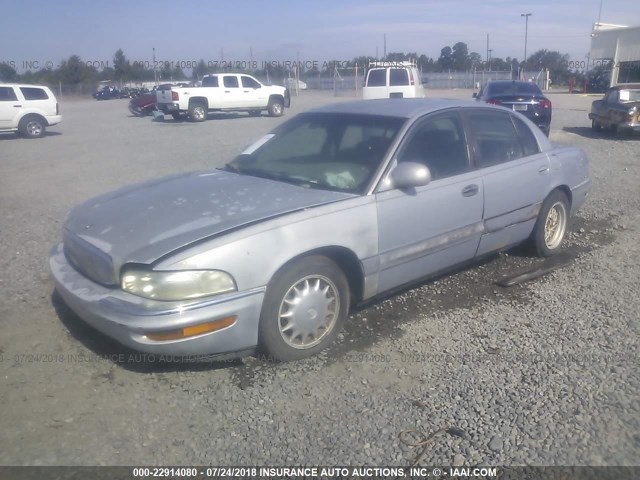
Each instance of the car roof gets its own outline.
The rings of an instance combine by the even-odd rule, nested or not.
[[[484,104],[479,104],[475,101],[448,99],[443,99],[429,98],[425,99],[417,98],[382,99],[362,100],[335,103],[316,108],[308,111],[305,113],[345,113],[367,115],[376,115],[397,117],[404,118],[412,118],[421,116],[425,114],[449,108],[464,107],[469,107],[476,108],[480,107],[489,108],[497,108],[490,105]]]
[[[537,85],[533,82],[525,81],[521,80],[489,80],[486,85],[491,84],[518,84]]]
[[[45,85],[28,84],[16,83],[6,83],[0,82],[0,86],[3,86],[22,87],[45,88],[48,89],[49,87]]]

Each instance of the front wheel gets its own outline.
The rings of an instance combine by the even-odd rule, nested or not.
[[[602,126],[600,123],[596,122],[598,121],[594,118],[593,117],[591,127],[594,132],[599,132],[602,130]]]
[[[205,105],[201,103],[197,102],[198,103],[192,103],[189,107],[189,116],[193,122],[202,122],[206,120],[207,116],[207,109]]]
[[[277,273],[268,284],[259,323],[259,343],[262,351],[278,361],[292,361],[313,356],[330,345],[338,334],[348,314],[350,299],[349,286],[343,271],[331,260],[323,256],[314,255],[296,260]]]
[[[534,248],[538,256],[545,257],[553,256],[559,252],[568,230],[569,210],[569,203],[566,195],[559,190],[555,190],[547,197],[543,203],[534,228],[531,239]]]
[[[269,115],[273,117],[278,117],[283,115],[284,109],[284,105],[282,100],[278,98],[273,98],[269,100],[268,109]]]

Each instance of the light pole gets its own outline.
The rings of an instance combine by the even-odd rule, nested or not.
[[[523,61],[522,74],[524,78],[526,65],[527,55],[527,48],[528,26],[528,18],[533,14],[531,13],[523,13],[525,14],[521,14],[521,16],[525,17],[525,34],[524,53],[524,57]]]

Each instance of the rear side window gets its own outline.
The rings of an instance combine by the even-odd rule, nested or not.
[[[538,143],[534,135],[531,130],[522,120],[515,116],[512,116],[512,118],[522,145],[524,156],[528,156],[533,155],[540,153]]]
[[[19,87],[26,101],[27,100],[45,100],[49,98],[49,97],[46,91],[40,88],[26,87]]]
[[[202,86],[205,87],[219,87],[218,77],[204,77],[202,81]]]
[[[371,87],[386,86],[386,69],[374,69],[370,70],[367,78],[367,86]]]
[[[523,153],[519,138],[517,134],[511,119],[511,115],[507,113],[490,111],[471,111],[469,114],[469,120],[476,140],[477,146],[476,156],[479,163],[479,167],[483,168],[517,159],[522,157]]]
[[[16,101],[17,99],[13,88],[11,87],[0,87],[0,101]]]
[[[223,80],[224,87],[231,88],[239,88],[238,78],[235,76],[225,76],[224,75]]]
[[[405,69],[396,69],[392,68],[390,71],[390,83],[389,81],[390,86],[408,86],[409,84],[408,71]]]

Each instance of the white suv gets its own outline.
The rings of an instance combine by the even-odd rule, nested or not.
[[[402,62],[370,62],[363,89],[363,99],[391,98],[421,98],[425,97],[425,92],[420,73],[414,61],[404,61]]]
[[[47,86],[20,84],[0,84],[0,132],[16,132],[28,138],[38,138],[43,136],[47,127],[61,122],[62,117],[59,113],[59,106],[55,96]]]

